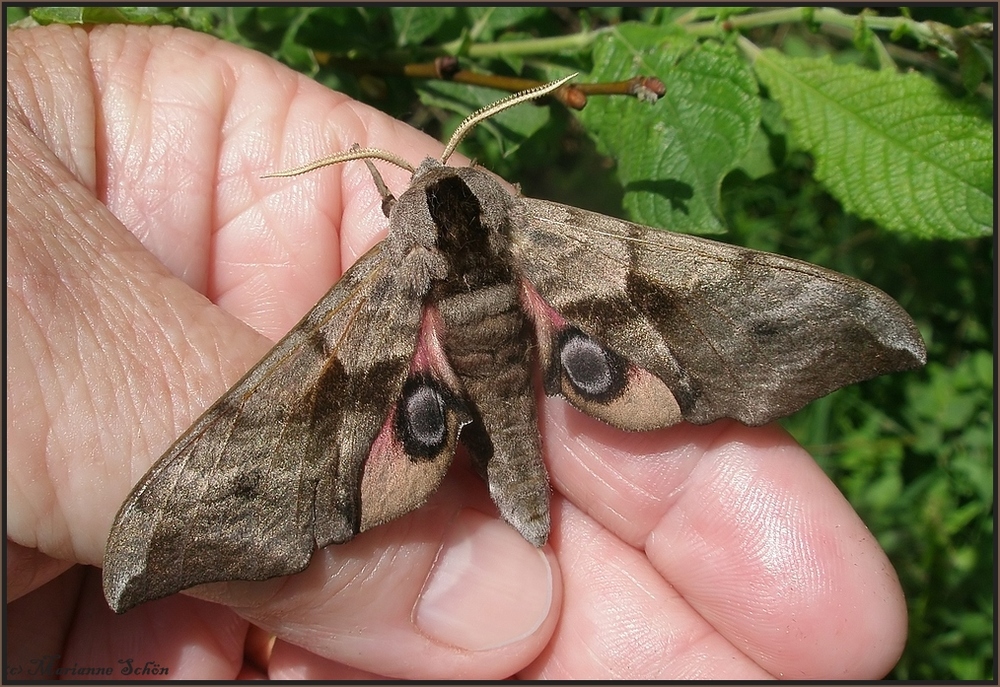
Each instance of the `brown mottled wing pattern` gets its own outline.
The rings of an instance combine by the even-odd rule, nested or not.
[[[116,516],[105,554],[104,583],[106,597],[117,612],[201,583],[233,579],[258,580],[302,571],[316,548],[350,539],[358,532],[361,521],[360,487],[362,466],[406,377],[420,329],[421,303],[397,287],[392,263],[379,244],[363,257],[268,355],[215,404],[167,452],[135,487]]]
[[[520,222],[516,222],[512,248],[523,277],[562,318],[662,380],[674,395],[683,419],[700,425],[726,416],[750,425],[760,425],[795,411],[812,400],[842,386],[889,372],[917,367],[925,361],[924,343],[911,319],[899,305],[877,288],[840,274],[793,259],[650,228],[555,203],[523,198]]]

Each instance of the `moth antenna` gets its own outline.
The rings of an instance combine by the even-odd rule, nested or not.
[[[577,72],[559,80],[533,88],[512,94],[490,105],[475,111],[463,120],[452,136],[441,158],[441,163],[444,164],[471,129],[477,124],[505,110],[527,101],[536,99],[554,91],[577,76]]]
[[[415,168],[404,159],[388,151],[372,148],[358,148],[354,146],[351,150],[335,154],[306,164],[296,168],[265,174],[260,178],[280,178],[296,176],[327,166],[349,161],[363,159],[379,159],[396,165],[412,173],[415,172]]]

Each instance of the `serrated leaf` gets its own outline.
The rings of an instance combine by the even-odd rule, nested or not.
[[[867,70],[853,65],[836,65],[829,59],[789,58],[773,50],[764,50],[753,63],[761,81],[768,86],[772,97],[780,102],[796,136],[796,141],[816,158],[815,176],[833,193],[849,212],[874,220],[887,229],[927,238],[962,238],[988,235],[993,231],[994,147],[992,127],[973,104],[956,101],[922,75]]]
[[[627,23],[602,37],[595,46],[590,81],[618,81],[639,75],[658,76],[666,86],[666,95],[653,105],[623,96],[591,97],[586,108],[579,115],[601,150],[617,160],[617,172],[625,191],[623,202],[633,221],[688,233],[719,233],[724,231],[719,188],[723,179],[746,155],[761,115],[755,79],[746,64],[731,47],[709,42],[700,44],[668,27],[656,27]]]

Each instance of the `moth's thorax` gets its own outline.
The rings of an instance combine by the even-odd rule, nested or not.
[[[472,291],[511,281],[514,277],[510,247],[512,220],[518,200],[486,171],[472,167],[447,167],[432,159],[426,159],[414,174],[410,187],[399,197],[390,214],[390,235],[387,240],[389,251],[398,260],[405,280],[420,293],[428,293],[433,289],[437,299],[456,293]]]

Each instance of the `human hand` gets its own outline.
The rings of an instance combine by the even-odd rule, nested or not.
[[[164,666],[174,678],[292,677],[527,678],[874,678],[887,673],[903,648],[907,619],[898,580],[871,534],[808,455],[777,427],[751,429],[730,421],[628,435],[585,417],[559,400],[545,399],[541,426],[553,487],[553,531],[548,546],[539,552],[494,516],[484,485],[459,464],[426,507],[349,542],[317,551],[307,572],[267,582],[214,585],[195,592],[225,606],[178,594],[115,617],[102,598],[99,570],[70,565],[100,566],[111,521],[132,485],[187,426],[267,351],[387,227],[366,166],[350,163],[289,180],[262,180],[259,176],[359,144],[390,149],[414,163],[440,152],[440,144],[377,111],[328,90],[255,53],[185,30],[112,26],[91,29],[56,27],[8,33],[8,663],[31,671],[34,660],[57,655],[62,668]],[[277,636],[265,666],[244,655],[260,636],[249,623]],[[387,184],[398,193],[409,181],[404,171],[382,167]]]

